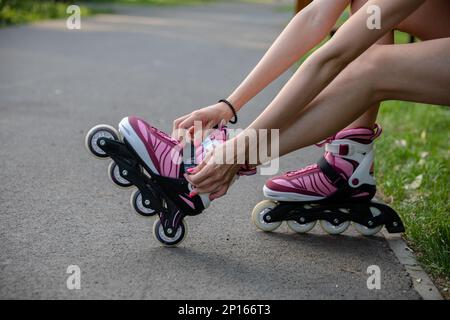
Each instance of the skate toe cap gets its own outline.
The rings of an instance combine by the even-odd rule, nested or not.
[[[275,177],[265,182],[265,189],[270,189],[268,190],[284,192],[290,191],[291,188],[292,190],[292,186],[285,180],[280,177]]]

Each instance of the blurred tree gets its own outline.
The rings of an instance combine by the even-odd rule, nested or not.
[[[296,0],[296,5],[295,10],[296,10],[295,12],[297,13],[307,6],[311,1],[312,3],[312,0]]]

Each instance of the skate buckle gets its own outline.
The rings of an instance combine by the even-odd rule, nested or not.
[[[352,155],[354,152],[354,148],[352,148],[353,146],[349,144],[336,142],[331,142],[333,143],[327,143],[325,146],[325,151],[329,152],[337,156],[345,156]]]
[[[342,144],[340,145],[339,146],[339,155],[340,155],[344,156],[349,154],[349,149],[350,149],[348,144]]]

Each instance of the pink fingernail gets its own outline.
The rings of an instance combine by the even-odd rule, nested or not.
[[[191,198],[197,195],[198,194],[194,191],[192,191],[189,193],[189,197]]]
[[[188,173],[192,173],[194,169],[195,168],[188,168],[187,171]]]

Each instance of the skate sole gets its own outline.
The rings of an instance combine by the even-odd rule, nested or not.
[[[264,196],[271,199],[275,201],[288,202],[310,202],[319,201],[324,199],[324,197],[311,196],[305,195],[301,195],[296,193],[284,192],[275,191],[270,189],[266,186],[264,184],[263,190]]]

